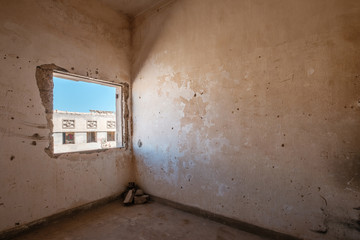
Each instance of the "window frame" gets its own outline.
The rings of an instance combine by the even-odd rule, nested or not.
[[[114,131],[107,131],[107,139],[108,143],[110,141],[115,141],[116,139],[116,132]],[[109,140],[109,135],[113,136],[114,137],[110,138],[114,140]]]
[[[62,142],[62,144],[67,144],[65,145],[70,144],[75,144],[75,132],[71,132],[65,131],[67,132],[62,132],[62,139],[63,137]],[[71,134],[73,135],[73,137],[72,141],[67,140],[67,135],[68,135]]]
[[[97,140],[97,132],[93,131],[88,131],[90,132],[86,132],[87,136],[87,143],[93,143],[95,142],[96,144]],[[92,134],[93,136],[94,134],[94,140],[93,138]],[[93,140],[95,141],[92,141]]]
[[[79,81],[98,84],[106,86],[113,87],[116,89],[116,99],[115,97],[116,105],[116,109],[115,114],[116,118],[115,125],[115,136],[116,146],[113,148],[102,149],[102,148],[90,150],[74,151],[68,152],[54,153],[54,140],[52,136],[51,151],[53,155],[69,154],[74,153],[95,152],[104,151],[112,149],[116,149],[127,148],[127,143],[125,142],[127,134],[126,123],[127,119],[124,118],[124,109],[126,106],[126,102],[124,93],[125,89],[124,88],[124,84],[107,81],[79,75],[54,69],[52,72],[52,82],[54,77],[61,78],[67,80],[75,81]],[[50,132],[53,133],[53,126]],[[53,95],[52,98],[53,101]],[[96,136],[97,139],[97,133]]]

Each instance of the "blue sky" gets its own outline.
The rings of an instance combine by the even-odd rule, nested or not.
[[[53,106],[54,110],[70,111],[75,112],[89,112],[90,108],[92,110],[115,111],[116,107],[115,94],[116,96],[116,88],[97,84],[79,81],[74,81],[53,77],[54,86],[53,93],[54,93],[53,100]]]

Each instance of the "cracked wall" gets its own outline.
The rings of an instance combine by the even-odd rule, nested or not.
[[[360,173],[360,94],[360,17],[360,4],[357,0],[279,1],[226,0],[222,1],[180,0],[162,8],[155,8],[135,19],[133,40],[134,54],[132,70],[133,86],[133,143],[137,181],[147,193],[277,231],[308,239],[358,239],[360,235],[359,215]]]
[[[39,79],[43,79],[37,71],[38,66],[47,66],[50,70],[46,72],[51,75],[51,69],[60,67],[72,73],[124,84],[124,88],[128,91],[130,80],[130,32],[128,18],[93,0],[87,1],[80,0],[72,1],[50,1],[46,0],[32,1],[23,0],[11,1],[1,0],[0,19],[0,145],[0,152],[0,231],[22,226],[27,223],[104,198],[122,193],[131,177],[132,165],[131,148],[123,149],[114,149],[84,154],[77,153],[65,154],[55,158],[45,152],[49,149],[51,121],[48,122],[52,107],[51,101],[45,101],[52,96],[52,81],[37,81],[36,73]],[[125,108],[127,119],[131,119],[131,111]],[[124,124],[130,131],[128,121]],[[126,99],[130,99],[128,92]],[[129,107],[131,102],[126,103]]]
[[[0,11],[0,124],[0,157],[0,217],[0,231],[14,227],[121,192],[133,171],[130,158],[134,157],[137,181],[145,191],[158,196],[274,230],[310,239],[359,239],[359,143],[360,71],[359,52],[360,6],[357,0],[284,1],[186,0],[170,1],[168,5],[159,6],[138,16],[133,23],[133,60],[130,66],[130,33],[128,17],[118,14],[94,0],[56,1],[3,1]],[[42,104],[35,76],[36,67],[52,63],[76,74],[118,82],[130,82],[130,67],[133,83],[133,110],[124,113],[134,125],[133,156],[130,149],[82,154],[67,154],[55,159],[46,154],[45,149],[49,147],[49,130],[45,108]]]

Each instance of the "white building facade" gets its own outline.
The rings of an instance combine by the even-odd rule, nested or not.
[[[73,112],[54,110],[53,115],[53,130],[54,154],[58,153],[73,152],[112,148],[116,147],[116,117],[114,112],[91,110],[89,113]]]

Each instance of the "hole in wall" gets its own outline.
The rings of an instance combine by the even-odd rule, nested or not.
[[[44,149],[47,154],[51,157],[58,157],[53,153],[54,147],[54,142],[52,134],[53,124],[53,90],[54,86],[53,77],[54,72],[58,72],[69,73],[66,69],[60,67],[53,64],[45,64],[36,67],[36,71],[35,75],[37,83],[39,90],[41,101],[45,109],[47,124],[46,128],[50,130],[48,139],[50,139],[48,147]],[[123,132],[122,139],[123,137],[124,148],[127,149],[129,141],[129,108],[128,104],[129,96],[129,83],[120,83],[122,91],[121,89],[122,104]],[[86,150],[82,153],[88,153]],[[110,83],[108,80],[106,83]]]

